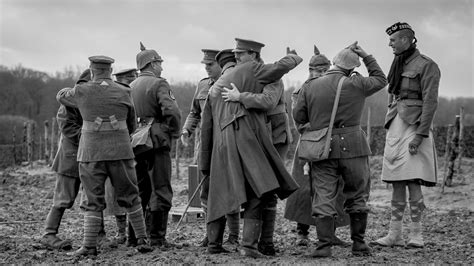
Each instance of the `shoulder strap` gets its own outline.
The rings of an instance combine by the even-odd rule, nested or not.
[[[339,81],[337,87],[336,97],[335,100],[332,111],[331,116],[330,122],[328,130],[329,135],[331,135],[336,113],[338,108],[338,104],[339,102],[342,85],[346,77],[344,76],[342,76]]]

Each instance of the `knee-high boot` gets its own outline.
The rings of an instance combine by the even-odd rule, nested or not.
[[[331,248],[334,235],[334,217],[329,216],[316,217],[316,228],[318,239],[318,243],[316,249],[309,255],[312,257],[332,257],[332,248]]]
[[[228,239],[226,240],[226,244],[237,246],[239,245],[239,241],[240,221],[239,212],[235,212],[237,213],[227,214],[226,216],[227,220],[228,234]]]
[[[242,242],[242,247],[241,254],[248,257],[256,258],[260,258],[265,256],[258,251],[258,240],[261,232],[262,226],[262,221],[257,219],[244,219],[243,233]]]
[[[45,226],[45,233],[42,238],[40,242],[48,248],[53,249],[59,249],[68,250],[72,248],[72,244],[70,240],[63,240],[57,236],[59,228],[65,209],[63,208],[51,207],[51,208],[46,219]]]
[[[371,254],[371,250],[369,246],[365,242],[364,240],[367,223],[368,213],[350,213],[350,219],[351,239],[353,240],[352,249],[352,254],[356,256],[369,255]]]
[[[229,251],[223,248],[222,245],[225,227],[226,221],[226,217],[222,217],[214,221],[207,223],[207,228],[208,247],[207,249],[209,254],[225,253],[229,252]]]

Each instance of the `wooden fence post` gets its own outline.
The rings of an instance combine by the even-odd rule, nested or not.
[[[459,175],[460,177],[461,175],[464,182],[464,176],[463,176],[461,171],[462,159],[464,151],[464,107],[461,107],[460,110],[460,116],[459,139],[459,151],[458,158],[457,172]]]
[[[51,129],[51,135],[50,152],[49,158],[54,158],[56,151],[57,140],[56,127],[56,118],[54,117],[52,118]]]
[[[448,161],[450,150],[450,141],[452,129],[453,125],[448,125],[447,133],[446,138],[445,154],[444,159],[445,163],[444,168],[444,174],[442,184],[442,191],[440,192],[444,193],[445,181],[446,181],[448,165]]]
[[[17,165],[17,161],[16,146],[16,126],[17,125],[13,126],[12,138],[13,144],[13,148],[12,146],[13,152],[13,161],[14,165]]]
[[[33,126],[32,122],[28,122],[27,125],[27,155],[28,163],[30,167],[32,166],[33,158]]]
[[[21,147],[20,152],[20,162],[24,162],[23,161],[25,158],[25,154],[26,156],[26,160],[28,159],[27,157],[28,141],[27,143],[28,129],[28,121],[25,121],[23,124],[23,138]]]
[[[44,144],[45,142],[44,149],[44,154],[46,163],[48,164],[50,163],[50,159],[49,142],[50,144],[49,134],[50,130],[49,129],[49,122],[50,121],[46,120],[44,122]]]

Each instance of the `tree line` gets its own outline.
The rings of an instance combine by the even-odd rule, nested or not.
[[[17,121],[23,123],[24,119],[34,121],[39,125],[55,116],[59,105],[56,100],[55,96],[60,89],[73,86],[81,71],[80,69],[67,68],[53,75],[24,67],[20,65],[10,68],[0,65],[0,144],[6,144],[11,143],[11,136],[12,126]],[[455,115],[459,113],[459,108],[464,105],[465,116],[464,121],[466,125],[474,125],[474,97],[468,97],[448,98],[440,97],[437,112],[434,121],[435,126],[441,126],[453,123]],[[370,108],[370,126],[377,126],[383,124],[388,103],[387,91],[383,90],[368,99],[362,118],[362,125],[365,126],[367,122],[368,109]],[[191,103],[198,80],[194,82],[174,82],[170,84],[181,111],[183,124],[189,111]],[[285,93],[289,113],[291,118],[291,92],[296,88],[293,86],[286,88]],[[17,128],[19,136],[21,128]]]

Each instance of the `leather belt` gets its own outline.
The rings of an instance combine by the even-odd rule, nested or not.
[[[105,121],[95,122],[97,121],[91,122],[93,121],[83,121],[82,130],[87,131],[111,131],[122,130],[126,130],[128,129],[127,124],[125,120],[118,120],[111,122]]]

